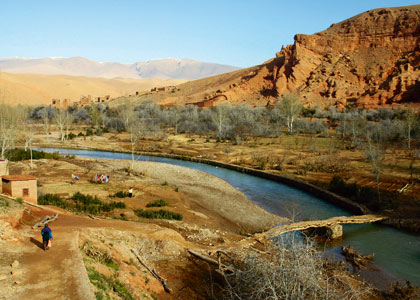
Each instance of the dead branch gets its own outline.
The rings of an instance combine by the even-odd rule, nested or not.
[[[43,220],[39,222],[32,226],[32,228],[34,228],[44,226],[44,225],[54,221],[57,219],[59,214],[57,212],[56,215],[52,216],[47,216],[42,219]]]
[[[153,269],[152,269],[146,265],[146,264],[141,258],[138,254],[137,255],[133,249],[131,249],[131,251],[135,256],[140,263],[142,265],[157,279],[159,280],[163,287],[165,291],[166,292],[170,294],[172,293],[172,292],[171,288],[170,290],[166,283],[166,279],[165,279],[158,275],[158,273]]]
[[[90,214],[88,214],[88,217],[95,220],[99,220],[101,219],[97,217]]]
[[[359,269],[368,268],[369,266],[372,262],[374,255],[374,254],[367,255],[363,255],[357,252],[354,248],[350,247],[342,246],[342,251],[344,256],[347,261],[351,263]]]
[[[215,265],[219,267],[220,271],[224,272],[228,271],[226,272],[234,273],[234,269],[230,266],[224,265],[226,264],[221,263],[220,256],[219,254],[219,261],[213,259],[209,257],[203,255],[193,250],[189,249],[188,252],[195,257],[196,257],[210,264],[211,264]],[[219,251],[222,252],[223,254],[223,251]]]

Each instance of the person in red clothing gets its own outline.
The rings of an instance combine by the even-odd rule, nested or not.
[[[51,229],[49,228],[48,224],[45,224],[44,227],[41,232],[42,237],[43,241],[43,246],[44,250],[48,250],[51,246],[51,239],[53,238]]]

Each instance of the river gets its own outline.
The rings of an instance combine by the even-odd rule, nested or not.
[[[205,164],[160,157],[141,155],[136,155],[135,160],[160,162],[200,170],[224,179],[260,206],[273,213],[286,217],[295,216],[295,220],[322,219],[337,216],[349,216],[351,213],[307,193],[280,183],[231,170]],[[353,246],[364,254],[374,253],[376,264],[379,270],[373,271],[365,271],[365,276],[377,286],[385,288],[390,281],[395,279],[408,280],[420,286],[420,236],[412,235],[387,226],[371,224],[357,225],[348,224],[343,226],[344,235],[341,244]],[[37,149],[47,152],[58,152],[62,154],[74,155],[82,157],[99,158],[122,160],[131,160],[131,154],[101,151],[80,150],[53,148]],[[338,255],[340,248],[331,246],[327,248],[327,253]]]

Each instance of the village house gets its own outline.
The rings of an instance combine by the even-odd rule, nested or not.
[[[64,100],[58,99],[52,99],[52,106],[58,109],[65,109],[72,105],[71,100],[69,99],[62,99]]]
[[[103,103],[109,100],[110,100],[110,95],[105,95],[107,96],[99,97],[97,99],[97,103]]]
[[[166,86],[164,87],[155,87],[151,89],[151,92],[160,92],[162,91],[171,92],[176,90],[176,86]]]
[[[37,181],[36,177],[30,175],[26,175],[20,174],[22,175],[2,175],[2,193],[10,195],[12,197],[18,198],[19,197],[26,201],[37,204]]]
[[[83,107],[92,103],[93,102],[92,99],[91,95],[87,95],[89,96],[82,96],[79,101],[74,104],[78,107]]]
[[[91,97],[93,96],[89,95],[87,96],[82,96],[79,101],[74,103],[74,105],[81,108],[91,104],[98,103],[104,103],[110,100],[110,95],[101,96],[93,98]]]

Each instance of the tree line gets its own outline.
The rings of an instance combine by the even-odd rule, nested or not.
[[[381,150],[377,146],[399,143],[403,148],[417,149],[420,132],[419,113],[412,109],[397,109],[379,108],[374,110],[354,109],[338,110],[334,107],[323,108],[317,107],[304,108],[295,94],[288,94],[278,99],[272,107],[259,107],[253,108],[247,105],[232,106],[228,102],[205,110],[192,105],[165,108],[152,101],[145,101],[135,106],[126,103],[118,107],[110,107],[104,104],[97,104],[80,108],[72,106],[64,110],[55,108],[51,106],[21,107],[0,106],[0,135],[1,157],[4,158],[4,152],[18,140],[24,141],[25,148],[31,145],[34,134],[33,124],[41,124],[46,136],[50,134],[52,124],[59,132],[60,141],[67,140],[76,125],[85,125],[91,127],[90,133],[99,135],[105,132],[128,132],[133,149],[139,139],[148,138],[159,140],[164,138],[169,134],[194,134],[211,137],[221,140],[228,140],[237,145],[255,137],[278,137],[283,135],[304,134],[310,135],[331,136],[349,142],[351,148],[363,147],[369,150],[372,161]]]

